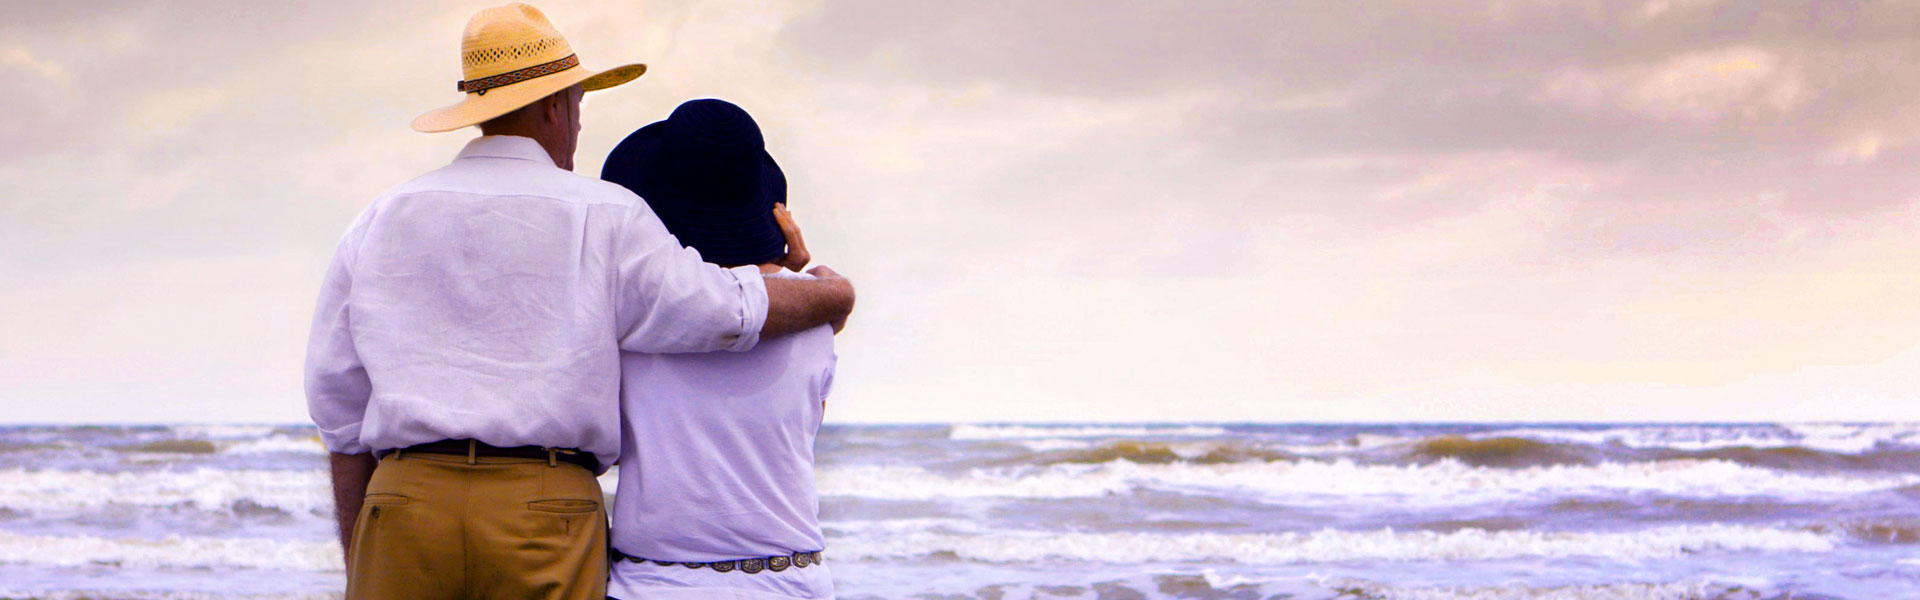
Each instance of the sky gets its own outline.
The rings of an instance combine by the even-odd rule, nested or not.
[[[587,95],[576,170],[592,176],[617,141],[690,98],[726,98],[753,113],[790,180],[790,204],[816,259],[853,279],[860,304],[842,336],[830,422],[1199,421],[1695,421],[1920,420],[1920,3],[1823,1],[1443,2],[876,1],[808,2],[538,2],[591,69],[644,61],[651,70],[633,84]],[[340,233],[381,190],[445,164],[476,131],[418,134],[407,127],[416,114],[457,101],[459,35],[468,16],[493,2],[235,2],[0,3],[0,349],[0,422],[304,422],[300,366],[318,283]]]

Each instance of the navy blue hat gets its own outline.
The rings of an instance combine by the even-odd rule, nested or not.
[[[769,262],[785,255],[785,240],[772,213],[773,206],[786,200],[786,178],[766,150],[760,128],[741,107],[716,98],[684,102],[665,120],[644,126],[624,139],[606,159],[601,176],[604,180],[622,185],[641,197],[682,244],[698,250],[705,261],[723,265],[749,265]]]

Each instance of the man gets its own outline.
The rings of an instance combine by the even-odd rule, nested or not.
[[[644,73],[644,64],[589,72],[541,12],[522,3],[483,10],[469,22],[462,43],[465,101],[416,118],[413,128],[434,133],[478,125],[483,136],[469,143],[450,165],[387,191],[345,232],[322,287],[310,339],[305,381],[310,411],[329,450],[348,577],[347,598],[602,598],[607,576],[603,496],[594,477],[620,453],[618,428],[619,352],[695,352],[750,349],[760,340],[845,318],[854,301],[851,283],[819,267],[816,280],[766,279],[753,267],[726,270],[706,263],[675,240],[639,198],[619,186],[571,174],[582,93],[622,84]]]

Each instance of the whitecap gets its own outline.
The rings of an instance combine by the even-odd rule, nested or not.
[[[1272,565],[1367,561],[1479,561],[1540,557],[1589,557],[1613,560],[1647,560],[1711,552],[1827,552],[1839,544],[1833,536],[1806,530],[1739,525],[1708,524],[1663,527],[1629,532],[1486,531],[1469,528],[1452,532],[1376,530],[1364,531],[1323,530],[1303,533],[1245,534],[1212,534],[1102,533],[1004,530],[981,535],[934,532],[890,532],[885,535],[829,538],[829,550],[839,559],[887,560],[947,553],[968,560],[991,563],[1009,563],[1055,560],[1127,564],[1174,561],[1201,561]]]
[[[1856,454],[1870,450],[1882,444],[1911,447],[1920,446],[1920,423],[1835,424],[1829,423],[1796,423],[1783,426],[1799,437],[1800,444],[1805,447],[1832,452]]]
[[[1329,578],[1319,582],[1320,586],[1341,590],[1356,597],[1373,598],[1384,600],[1699,600],[1705,598],[1726,597],[1714,595],[1719,585],[1703,581],[1690,581],[1655,583],[1617,583],[1559,586],[1527,586],[1471,587],[1455,586],[1433,587],[1405,587],[1373,582]]]
[[[290,436],[281,435],[258,439],[232,442],[220,444],[219,453],[239,455],[279,453],[302,454],[322,454],[328,451],[317,436]]]
[[[861,497],[900,500],[933,500],[949,498],[1011,497],[1020,498],[1056,498],[1089,497],[1128,492],[1133,484],[1124,478],[1108,477],[1079,478],[1075,473],[1096,472],[1102,468],[1091,465],[1064,465],[1039,471],[1030,476],[1022,474],[1020,469],[976,469],[965,475],[949,476],[933,473],[917,467],[872,465],[820,469],[815,476],[821,496]]]
[[[1096,464],[1061,464],[1042,467],[979,468],[955,474],[934,473],[917,467],[868,465],[822,469],[816,476],[822,495],[908,500],[936,500],[952,498],[1059,498],[1096,497],[1149,489],[1228,495],[1285,504],[1343,504],[1371,498],[1379,502],[1450,505],[1588,495],[1614,496],[1635,493],[1711,498],[1753,496],[1816,497],[1892,490],[1920,483],[1920,475],[1804,474],[1781,472],[1720,460],[1674,460],[1653,462],[1541,466],[1518,469],[1478,467],[1450,459],[1423,465],[1371,465],[1342,461],[1307,460],[1213,464],[1136,464],[1125,460]]]
[[[1520,428],[1493,431],[1466,436],[1475,439],[1502,437],[1518,437],[1543,441],[1601,445],[1614,444],[1637,449],[1667,449],[1696,452],[1732,448],[1799,448],[1842,454],[1861,454],[1884,444],[1899,446],[1920,446],[1920,423],[1849,424],[1805,423],[1774,425],[1664,425],[1626,426],[1595,430],[1544,428]]]
[[[1087,448],[1093,446],[1094,442],[1084,440],[1049,438],[1018,440],[1019,444],[1034,452],[1047,452]]]
[[[182,439],[225,440],[260,438],[270,435],[277,429],[274,425],[204,424],[193,424],[191,425],[177,425],[169,427],[170,431]]]
[[[331,508],[330,481],[325,471],[236,470],[200,469],[188,471],[142,471],[111,473],[59,470],[28,470],[16,468],[0,471],[0,507],[35,513],[95,509],[110,505],[153,507],[188,506],[202,510],[226,512],[243,505],[273,508],[295,514],[323,512]]]
[[[0,563],[68,567],[103,564],[126,567],[205,568],[235,568],[292,571],[338,571],[343,569],[340,547],[335,541],[296,541],[250,538],[193,537],[172,535],[162,538],[107,538],[88,536],[47,536],[23,535],[0,531]]]
[[[960,424],[952,427],[948,437],[953,440],[991,440],[1035,438],[1114,437],[1146,437],[1150,436],[1167,437],[1219,436],[1229,433],[1223,428],[1210,426],[1183,426],[1177,427],[1155,426],[1103,426],[1099,425],[1071,426],[987,425]]]

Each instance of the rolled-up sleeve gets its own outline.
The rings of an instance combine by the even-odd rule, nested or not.
[[[311,327],[305,367],[305,389],[310,415],[319,430],[322,441],[329,451],[346,454],[369,453],[372,449],[361,441],[360,432],[372,386],[366,371],[355,348],[351,333],[349,298],[352,285],[351,267],[355,250],[355,232],[351,231],[341,241],[323,282]]]
[[[625,351],[652,353],[683,353],[721,350],[744,351],[756,346],[767,315],[768,299],[763,277],[754,265],[726,269],[703,261],[696,250],[683,247],[644,205],[636,205],[615,246],[615,300],[620,347]]]

